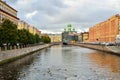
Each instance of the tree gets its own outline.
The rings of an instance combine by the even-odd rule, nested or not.
[[[0,32],[1,36],[0,34],[0,40],[2,44],[4,43],[8,45],[9,44],[13,45],[17,43],[18,36],[17,33],[17,25],[12,22],[8,19],[4,19],[3,23],[2,23],[0,28]]]
[[[31,33],[27,30],[25,29],[19,30],[17,29],[17,25],[12,22],[8,19],[4,19],[3,23],[1,23],[0,28],[0,46],[4,45],[2,44],[7,44],[8,47],[9,43],[11,45],[16,45],[14,44],[19,43],[23,45],[31,44],[38,43],[40,42],[40,38],[39,35],[35,34],[37,35],[35,35]]]
[[[25,45],[30,44],[39,43],[40,42],[40,38],[39,35],[36,34],[34,35],[27,30],[23,29],[22,30],[18,30],[18,35],[19,39],[18,37],[18,42]]]
[[[50,40],[49,36],[45,35],[41,37],[42,42],[46,43],[50,43],[51,42],[51,38]]]
[[[18,30],[18,42],[22,44],[27,44],[28,42],[28,38],[26,34],[26,30],[24,29],[20,30]]]
[[[32,44],[36,43],[36,40],[34,35],[30,33],[29,34],[29,30],[27,33],[28,39],[28,44]]]
[[[36,42],[37,43],[39,43],[41,40],[38,34],[35,34]]]
[[[2,35],[4,35],[3,31],[4,32],[3,28],[0,26],[0,46],[2,46],[4,36]]]

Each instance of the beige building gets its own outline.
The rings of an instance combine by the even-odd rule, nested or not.
[[[17,11],[13,8],[10,6],[5,2],[1,0],[0,1],[0,22],[1,24],[4,19],[8,19],[12,21],[13,23],[18,24],[19,17],[18,19],[17,16]]]
[[[41,31],[36,28],[33,26],[29,26],[29,32],[35,35],[35,34],[39,34],[37,35],[41,36]]]
[[[36,32],[35,33],[35,28],[32,26],[31,25],[28,29],[30,33],[35,34]]]
[[[89,32],[84,32],[83,35],[83,42],[89,42]]]
[[[19,19],[18,25],[18,29],[24,29],[28,30],[30,26],[29,24],[24,21],[20,20]]]
[[[40,36],[41,35],[41,31],[36,28],[35,27],[30,25],[24,21],[23,20],[19,20],[18,25],[18,29],[25,29],[29,31],[31,33],[35,35],[36,34],[38,34]]]
[[[29,25],[29,24],[22,20],[19,20],[19,18],[17,18],[17,10],[16,10],[10,6],[5,2],[1,0],[0,1],[0,23],[2,23],[4,19],[8,19],[14,23],[18,26],[18,29],[25,29],[29,31],[29,32],[33,34],[37,34],[40,35],[41,34],[41,30],[40,32],[37,28],[34,27]]]
[[[61,42],[62,41],[62,37],[61,34],[48,34],[51,40],[51,42]]]
[[[85,43],[89,42],[89,32],[83,32],[79,34],[78,38],[79,42],[85,42]]]

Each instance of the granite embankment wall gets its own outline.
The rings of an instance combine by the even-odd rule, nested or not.
[[[11,62],[24,57],[28,55],[33,54],[33,53],[45,48],[47,48],[53,45],[54,44],[46,44],[42,45],[39,45],[31,47],[24,48],[20,49],[11,50],[5,51],[0,51],[0,65],[4,65],[3,64]]]
[[[114,46],[109,46],[103,45],[99,45],[87,44],[74,44],[74,45],[88,48],[102,51],[112,53],[120,54],[120,47]]]

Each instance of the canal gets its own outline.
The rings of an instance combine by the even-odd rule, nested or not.
[[[40,51],[26,57],[2,66],[0,66],[0,80],[120,80],[120,56],[109,54],[107,53],[94,50],[80,47],[76,46],[68,46],[56,45],[51,47]]]

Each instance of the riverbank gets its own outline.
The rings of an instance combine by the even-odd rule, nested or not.
[[[74,44],[74,45],[83,47],[93,49],[102,51],[106,52],[113,53],[120,55],[120,46],[112,46],[100,45],[87,44]]]
[[[21,58],[33,53],[42,49],[52,46],[52,44],[45,44],[43,45],[39,45],[31,47],[24,48],[20,49],[11,50],[5,51],[1,51],[0,54],[0,65],[2,65],[6,63],[11,62],[13,61]]]

